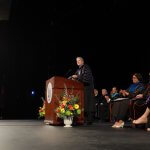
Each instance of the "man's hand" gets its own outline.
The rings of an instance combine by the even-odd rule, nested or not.
[[[129,93],[125,91],[125,95],[128,96],[129,94]]]
[[[109,96],[105,96],[105,98],[108,104],[110,101],[110,97]]]
[[[130,94],[125,90],[121,90],[120,93],[124,96],[128,96]]]
[[[72,77],[73,79],[77,79],[79,77],[76,75],[72,75]]]

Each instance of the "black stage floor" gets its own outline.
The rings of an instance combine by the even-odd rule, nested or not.
[[[103,123],[97,122],[92,125],[86,126],[77,126],[70,128],[65,128],[62,126],[54,126],[44,125],[43,120],[0,120],[0,150],[81,150],[79,149],[86,150],[132,150],[130,149],[137,150],[150,150],[150,132],[145,131],[142,129],[133,129],[128,126],[122,129],[111,129],[111,123]]]

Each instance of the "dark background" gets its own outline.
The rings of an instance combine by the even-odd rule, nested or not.
[[[81,0],[53,1],[49,2],[45,1],[28,1],[11,0],[9,4],[9,16],[8,20],[0,20],[0,83],[3,102],[4,106],[4,118],[37,118],[38,108],[42,103],[40,97],[45,97],[45,81],[54,75],[58,75],[67,77],[75,71],[77,67],[75,60],[76,56],[81,56],[85,58],[85,62],[91,66],[95,81],[95,88],[106,88],[110,90],[112,86],[117,86],[120,88],[127,88],[131,82],[131,75],[135,72],[140,72],[143,76],[146,83],[148,79],[149,65],[149,13],[148,4],[136,1],[135,3],[127,0],[117,0],[87,1]],[[35,90],[35,95],[31,95],[31,90]],[[67,72],[71,69],[71,72]]]

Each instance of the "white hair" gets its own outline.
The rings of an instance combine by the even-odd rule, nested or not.
[[[84,63],[84,61],[83,57],[76,57],[76,59],[79,59],[83,61]]]

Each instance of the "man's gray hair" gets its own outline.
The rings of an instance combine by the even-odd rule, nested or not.
[[[80,60],[84,61],[84,58],[82,57],[76,57],[76,59],[80,59]]]

